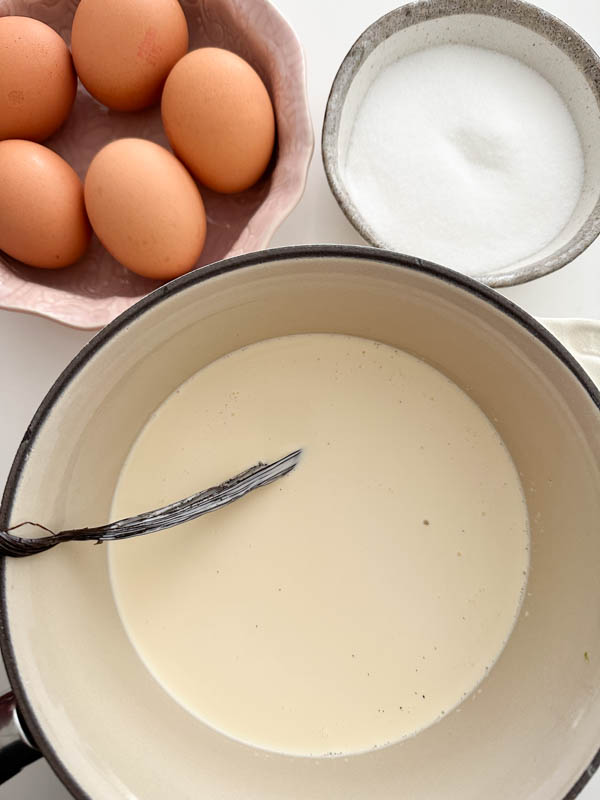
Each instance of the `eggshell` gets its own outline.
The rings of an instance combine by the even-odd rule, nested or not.
[[[167,150],[150,141],[130,138],[115,141],[107,145],[94,157],[86,175],[84,191],[86,207],[93,229],[107,250],[120,262],[134,272],[155,279],[169,279],[188,271],[196,264],[204,245],[206,230],[206,219],[203,202],[195,182],[181,163]]]
[[[188,27],[182,9],[177,0],[81,0],[73,19],[71,45],[76,69],[80,79],[89,92],[102,103],[115,110],[132,111],[142,109],[158,101],[164,80],[175,63],[186,53],[188,46]]]
[[[163,124],[172,148],[199,181],[218,192],[229,193],[239,192],[253,185],[262,175],[270,159],[274,144],[275,124],[273,109],[267,90],[259,76],[249,64],[234,53],[218,48],[201,48],[189,53],[177,63],[167,78],[163,92],[161,106]]]
[[[54,152],[39,144],[23,140],[4,140],[0,144],[0,247],[9,255],[31,266],[51,269],[67,266],[82,256],[89,242],[91,233],[84,207],[82,182],[70,165]]]
[[[28,139],[36,141],[43,141],[58,129],[68,116],[75,98],[77,81],[70,53],[64,40],[49,26],[32,18],[17,16],[2,16],[0,20],[0,139]]]

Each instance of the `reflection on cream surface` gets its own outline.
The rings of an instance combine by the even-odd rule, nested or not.
[[[373,341],[334,334],[307,334],[268,340],[239,350],[202,369],[166,400],[145,426],[122,470],[112,509],[114,519],[147,510],[212,485],[261,459],[272,460],[299,446],[305,448],[301,463],[291,475],[214,514],[163,533],[110,545],[111,574],[116,601],[127,633],[147,667],[166,690],[189,711],[226,734],[259,747],[299,755],[351,753],[385,745],[417,732],[446,714],[474,689],[500,654],[518,614],[528,567],[528,517],[521,486],[509,453],[486,416],[455,384],[429,365],[404,352]]]

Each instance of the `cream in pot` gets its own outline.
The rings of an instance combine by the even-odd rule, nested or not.
[[[470,693],[494,663],[516,620],[527,575],[529,545],[527,511],[519,478],[508,451],[487,417],[463,391],[433,367],[398,349],[363,338],[328,334],[307,334],[261,341],[216,360],[179,387],[152,416],[134,445],[121,474],[111,513],[116,520],[175,500],[263,458],[269,460],[299,445],[305,449],[300,464],[289,477],[230,507],[169,532],[110,544],[113,589],[124,626],[143,661],[163,687],[188,710],[223,733],[266,749],[304,755],[346,754],[382,746],[417,732],[448,713]]]

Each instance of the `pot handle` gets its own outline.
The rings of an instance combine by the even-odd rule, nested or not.
[[[537,320],[548,329],[571,353],[583,367],[594,382],[600,387],[600,322],[592,319],[566,318],[542,318]]]
[[[32,743],[19,714],[14,694],[10,692],[0,697],[0,784],[4,783],[19,772],[29,764],[41,758],[41,754]]]

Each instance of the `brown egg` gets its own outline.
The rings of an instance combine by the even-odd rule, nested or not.
[[[177,0],[81,0],[73,20],[71,46],[76,70],[83,84],[96,99],[114,110],[131,111],[142,109],[158,101],[164,81],[174,64],[188,51],[188,31],[186,19]]]
[[[54,152],[39,144],[23,140],[4,140],[0,144],[0,247],[9,255],[31,266],[51,269],[67,266],[82,256],[88,244],[91,233],[84,207],[82,182],[70,165]]]
[[[275,130],[274,114],[268,92],[259,76],[249,64],[234,53],[216,48],[202,48],[191,52],[179,61],[168,76],[162,95],[161,110],[164,128],[175,152],[202,183],[218,192],[229,193],[239,192],[253,185],[262,175],[270,159],[274,144]]]
[[[70,53],[64,40],[50,27],[35,19],[17,16],[0,16],[0,139],[28,139],[36,141],[43,141],[58,129],[68,116],[75,98],[77,81]]]
[[[122,264],[138,274],[155,279],[169,279],[182,274],[194,267],[203,249],[206,232],[206,219],[203,202],[195,182],[180,162],[167,150],[150,141],[130,138],[115,141],[105,146],[92,160],[85,181],[85,203],[92,227],[105,248]]]

